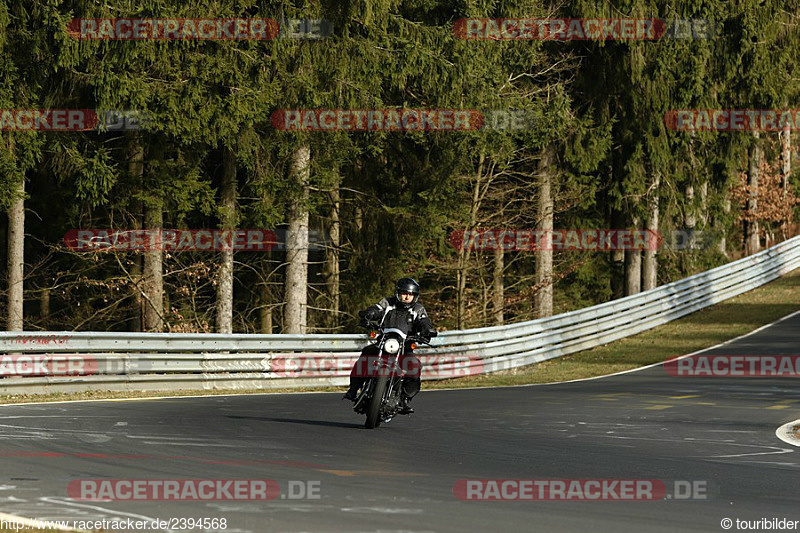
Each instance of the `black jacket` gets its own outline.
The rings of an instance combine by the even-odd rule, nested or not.
[[[385,327],[397,328],[407,334],[417,334],[428,337],[436,336],[436,331],[423,305],[418,302],[408,309],[401,307],[395,296],[391,296],[370,307],[363,314],[368,319],[377,321]]]

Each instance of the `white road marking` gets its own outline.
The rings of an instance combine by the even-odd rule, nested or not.
[[[800,426],[800,419],[799,419],[792,422],[790,422],[779,427],[776,431],[776,436],[784,442],[791,445],[796,446],[800,446],[800,440],[795,434],[794,429],[796,426]]]
[[[366,513],[373,513],[396,514],[420,514],[424,513],[424,509],[411,509],[395,508],[373,507],[354,507],[350,508],[341,508],[341,512]]]
[[[243,448],[247,446],[245,446],[222,444],[200,443],[175,442],[159,441],[143,441],[143,444],[162,446],[184,446],[207,447],[237,448]]]

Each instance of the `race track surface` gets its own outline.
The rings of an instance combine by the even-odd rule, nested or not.
[[[369,431],[338,394],[266,395],[4,406],[0,410],[0,511],[40,519],[83,519],[226,518],[226,532],[296,531],[606,531],[610,532],[719,531],[722,518],[749,520],[780,518],[800,520],[800,449],[776,438],[776,427],[800,417],[800,388],[793,378],[677,378],[658,367],[601,379],[556,385],[474,390],[424,391],[412,403],[418,412]],[[661,479],[670,495],[687,481],[705,489],[705,499],[641,501],[460,501],[453,493],[454,484],[464,479]],[[77,479],[265,479],[277,481],[283,496],[271,501],[78,501],[68,497],[67,484]],[[709,353],[761,355],[794,355],[800,344],[800,313]],[[288,499],[289,485],[318,490],[319,498]]]

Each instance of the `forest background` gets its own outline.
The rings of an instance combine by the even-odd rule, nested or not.
[[[410,275],[421,281],[424,304],[440,329],[462,329],[530,320],[634,294],[753,253],[796,234],[796,151],[791,139],[800,124],[780,131],[672,131],[664,120],[670,111],[685,109],[797,109],[800,92],[800,17],[797,0],[663,0],[463,1],[444,0],[276,1],[72,0],[0,1],[0,110],[41,109],[123,110],[147,116],[140,129],[81,131],[0,131],[0,225],[1,318],[9,330],[50,330],[293,333],[355,332],[356,312],[391,292],[394,279]],[[68,33],[73,18],[252,18],[324,20],[332,33],[324,37],[288,35],[269,40],[81,40]],[[274,112],[284,109],[461,109],[523,112],[529,119],[524,130],[486,128],[475,131],[282,131],[271,123]],[[465,39],[453,28],[462,18],[558,18],[695,20],[712,22],[714,33],[648,40]],[[74,251],[64,244],[68,231],[94,229],[266,228],[294,235],[284,251]],[[489,229],[651,229],[664,235],[664,245],[653,251],[463,250],[451,245],[452,232]],[[324,247],[308,241],[308,231],[325,237]]]

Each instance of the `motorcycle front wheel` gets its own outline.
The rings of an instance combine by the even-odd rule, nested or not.
[[[365,425],[366,428],[371,429],[378,427],[381,421],[380,413],[382,402],[388,383],[388,376],[374,377],[375,382],[372,391],[372,397],[370,398],[370,402],[367,408],[367,415]]]

